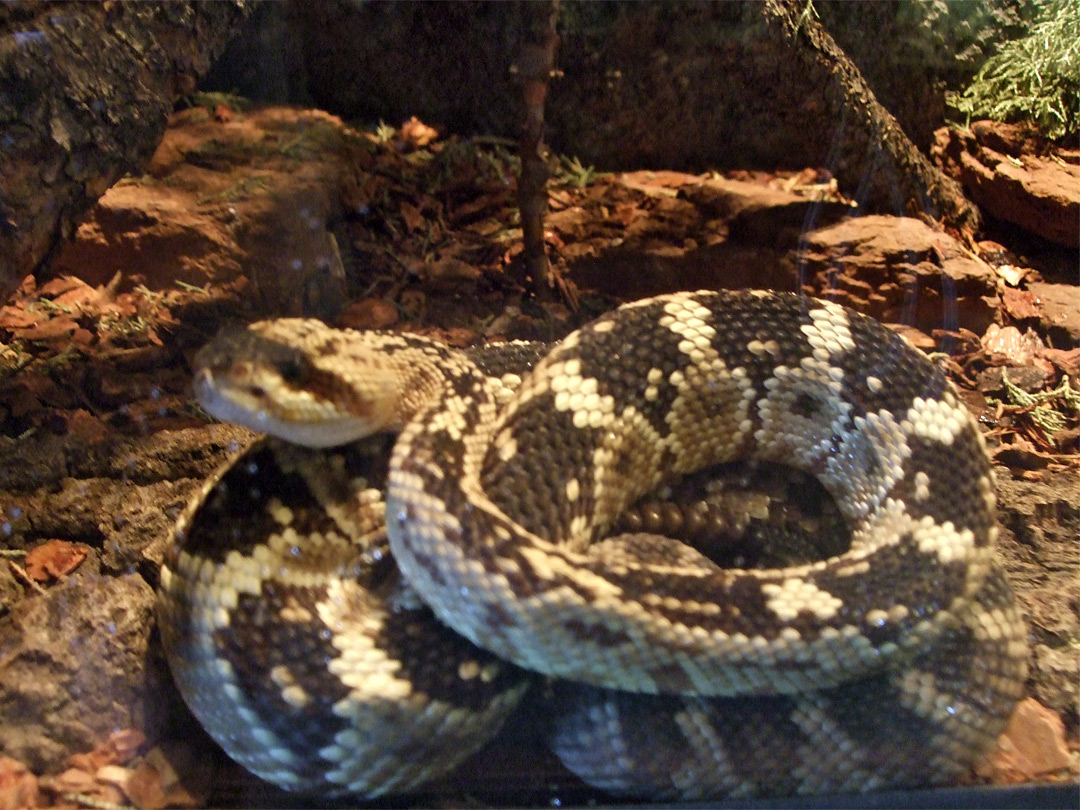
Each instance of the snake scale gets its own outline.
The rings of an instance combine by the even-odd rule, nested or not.
[[[407,791],[448,770],[493,737],[537,673],[555,678],[550,745],[570,770],[595,787],[627,795],[669,799],[835,792],[942,783],[957,779],[992,745],[1023,690],[1026,668],[1025,629],[994,553],[996,496],[980,430],[941,371],[901,337],[840,305],[783,293],[701,291],[666,295],[627,304],[583,327],[536,359],[463,352],[420,337],[334,330],[311,320],[266,321],[216,339],[196,359],[197,396],[210,413],[272,434],[211,477],[182,517],[162,570],[158,620],[175,679],[196,716],[229,754],[258,775],[292,790],[369,795]],[[851,531],[843,547],[770,567],[726,564],[678,539],[614,529],[635,502],[731,462],[749,460],[804,470],[823,485]],[[519,374],[492,373],[507,361]]]

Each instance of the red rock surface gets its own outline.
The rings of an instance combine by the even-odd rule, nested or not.
[[[805,234],[802,254],[813,293],[853,307],[885,322],[909,324],[929,334],[936,329],[966,328],[981,334],[994,318],[997,306],[995,277],[992,268],[958,241],[915,218],[874,216],[854,218]]]
[[[932,155],[947,174],[960,182],[968,194],[986,213],[1019,226],[1050,241],[1069,247],[1080,247],[1080,150],[1055,146],[1034,136],[1028,137],[1019,126],[987,121],[973,123],[971,130],[944,128],[937,131]]]

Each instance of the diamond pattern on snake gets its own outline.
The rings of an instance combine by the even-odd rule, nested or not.
[[[992,746],[1023,690],[1027,657],[1025,629],[995,554],[994,482],[979,429],[940,370],[900,336],[839,305],[783,293],[698,291],[660,296],[623,305],[552,346],[513,344],[463,351],[415,336],[336,330],[310,320],[269,320],[221,334],[196,357],[196,394],[208,413],[270,434],[213,475],[183,514],[162,571],[158,618],[174,678],[197,718],[232,757],[262,778],[296,791],[371,796],[409,791],[452,769],[497,733],[528,689],[549,678],[552,751],[586,783],[613,794],[662,800],[857,791],[953,782]]]

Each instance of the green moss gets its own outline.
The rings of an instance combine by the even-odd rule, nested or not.
[[[1043,135],[1055,139],[1080,132],[1080,4],[1073,0],[1048,0],[1024,36],[1005,43],[997,53],[988,59],[962,94],[951,94],[948,99],[951,106],[966,119],[987,118],[1000,121],[1030,123]]]

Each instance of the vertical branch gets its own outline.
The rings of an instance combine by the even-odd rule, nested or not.
[[[523,235],[523,254],[526,272],[534,295],[540,300],[552,300],[555,283],[546,254],[544,239],[544,222],[547,210],[546,184],[550,173],[545,158],[546,147],[543,142],[544,110],[550,76],[554,70],[555,54],[558,39],[555,27],[559,9],[559,0],[523,4],[523,11],[528,17],[518,67],[523,83],[524,118],[520,149],[521,171],[518,188],[518,199]]]

